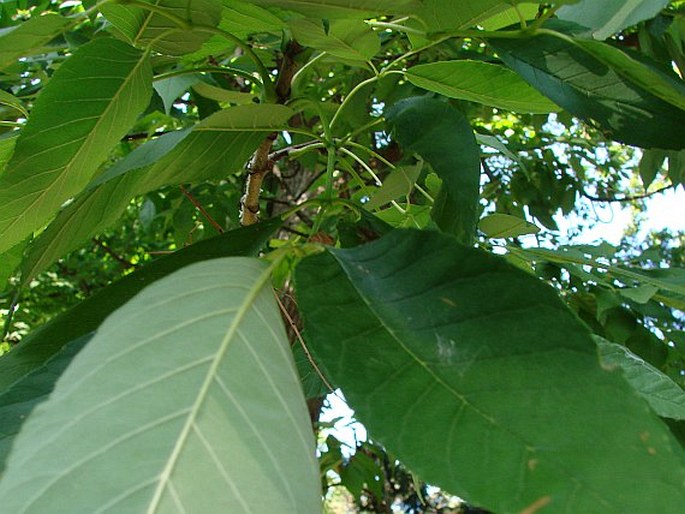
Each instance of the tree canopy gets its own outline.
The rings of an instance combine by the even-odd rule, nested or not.
[[[88,1],[12,0],[0,3],[0,311],[0,506],[11,513],[321,512],[337,494],[364,512],[454,512],[450,494],[495,513],[680,513],[685,502],[685,234],[675,230],[645,231],[645,201],[685,185],[685,1],[656,0],[526,2],[514,0],[115,0]],[[570,236],[597,222],[593,210],[606,203],[632,209],[634,222],[619,244],[580,244],[558,231],[560,220],[575,224]],[[318,416],[332,391],[342,393],[371,437],[348,451]]]

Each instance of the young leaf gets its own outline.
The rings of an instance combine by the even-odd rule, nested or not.
[[[233,107],[217,112],[196,125],[190,133],[184,132],[169,134],[141,146],[92,183],[98,187],[90,188],[65,207],[34,242],[22,267],[22,282],[26,283],[53,262],[80,245],[89,238],[107,228],[117,220],[133,198],[164,186],[222,177],[240,170],[267,133],[284,126],[293,111],[286,106],[269,104],[252,104]]]
[[[500,238],[517,237],[523,235],[539,233],[540,229],[536,225],[517,217],[500,213],[495,213],[484,217],[480,220],[479,225],[480,230],[488,237],[493,238]]]
[[[49,42],[65,30],[71,22],[68,18],[52,13],[46,13],[45,15],[32,17],[19,25],[0,30],[0,71],[15,63],[18,58],[40,53]]]
[[[194,264],[150,286],[107,319],[62,376],[49,400],[37,407],[15,441],[0,487],[0,502],[7,511],[93,512],[109,510],[119,512],[321,512],[320,481],[309,417],[290,349],[270,284],[270,269],[255,259],[229,258]]]
[[[365,62],[371,59],[380,49],[380,40],[370,27],[360,20],[334,20],[330,23],[328,31],[325,31],[323,25],[320,20],[296,19],[290,22],[290,27],[296,40],[303,45],[323,51],[345,60]]]
[[[599,349],[601,361],[605,367],[618,367],[623,370],[625,378],[634,388],[637,392],[641,394],[659,416],[675,419],[685,420],[685,391],[667,376],[631,352],[624,346],[610,342],[600,337],[594,336]]]
[[[0,252],[16,244],[45,223],[66,200],[83,189],[110,150],[127,131],[141,111],[146,107],[150,97],[152,76],[148,56],[120,41],[104,38],[95,40],[80,48],[59,68],[38,98],[30,118],[17,141],[15,151],[0,179]]]
[[[685,122],[685,111],[642,88],[607,61],[601,60],[593,55],[597,49],[590,53],[582,46],[563,36],[539,35],[526,39],[490,39],[490,43],[497,51],[504,63],[518,73],[528,82],[570,113],[598,126],[609,139],[646,148],[680,149],[685,147],[685,138],[682,134],[682,127]],[[654,82],[659,83],[660,71],[654,70]],[[641,73],[649,70],[643,67]]]
[[[484,62],[463,60],[428,63],[412,67],[406,73],[407,78],[416,86],[452,98],[457,98],[522,113],[548,113],[560,110],[556,105],[529,85],[515,73],[501,66]]]
[[[106,3],[100,9],[103,14],[122,35],[134,46],[145,47],[149,45],[157,52],[170,55],[182,55],[196,51],[211,36],[211,32],[203,31],[198,27],[216,27],[221,19],[222,4],[220,0],[156,0],[152,2],[156,8],[175,16],[179,17],[182,21],[195,26],[195,29],[182,27],[172,19],[159,13],[133,6],[129,6],[118,3]]]
[[[296,288],[310,348],[325,375],[341,389],[374,439],[428,482],[496,512],[520,512],[543,501],[551,512],[626,512],[643,511],[678,514],[685,500],[685,452],[620,375],[601,369],[589,330],[564,306],[552,288],[494,255],[460,245],[452,238],[439,232],[397,231],[367,245],[347,250],[332,249],[303,261],[296,270]]]
[[[4,105],[8,106],[17,111],[24,117],[28,117],[28,112],[22,102],[17,98],[13,95],[3,90],[0,90],[0,105]]]
[[[661,10],[669,4],[669,0],[606,0],[599,2],[592,0],[582,0],[574,5],[562,6],[558,12],[558,16],[562,19],[574,22],[586,27],[593,29],[592,36],[597,39],[603,40],[624,29],[635,25],[641,21],[652,18],[658,14]]]
[[[448,104],[434,99],[423,97],[414,97],[398,102],[386,111],[386,117],[394,136],[404,149],[418,153],[428,161],[444,183],[432,211],[433,218],[442,230],[456,235],[460,241],[468,244],[475,235],[478,212],[480,169],[480,150],[469,123],[462,114]]]
[[[400,197],[409,195],[419,177],[423,167],[417,164],[412,166],[401,166],[392,171],[384,181],[382,185],[365,205],[365,208],[371,210],[376,209]]]

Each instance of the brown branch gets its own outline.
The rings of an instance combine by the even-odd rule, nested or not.
[[[196,208],[208,221],[214,228],[220,234],[224,233],[224,230],[219,223],[215,221],[211,215],[206,211],[202,205],[183,185],[179,185],[180,190],[183,194]]]
[[[676,186],[672,184],[650,192],[639,195],[619,197],[611,197],[595,196],[588,194],[585,190],[581,190],[580,192],[582,196],[592,201],[601,202],[625,202],[636,201],[642,199],[648,198],[657,194],[673,188]]]
[[[114,252],[110,247],[100,240],[96,238],[92,238],[92,240],[97,246],[105,251],[109,255],[127,269],[135,268],[136,266],[132,263]]]
[[[277,134],[273,133],[264,139],[253,155],[248,166],[248,174],[245,189],[245,193],[241,199],[240,223],[244,226],[255,224],[259,221],[259,197],[264,178],[268,172],[272,170],[273,162],[268,158]],[[295,58],[298,53],[302,51],[302,47],[294,41],[290,41],[283,54],[283,58],[281,63],[275,88],[279,103],[284,104],[289,97],[292,79],[298,67]]]
[[[333,393],[335,390],[327,380],[315,362],[305,343],[295,322],[289,313],[276,292],[274,290],[274,295],[282,313],[303,349],[305,355],[315,371],[329,391]]]

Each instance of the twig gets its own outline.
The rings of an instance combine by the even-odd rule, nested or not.
[[[17,288],[14,293],[9,307],[6,319],[4,324],[2,338],[0,338],[0,342],[5,341],[9,332],[11,327],[14,314],[16,311],[20,293],[20,290]]]
[[[310,353],[301,335],[301,334],[294,321],[278,296],[274,290],[274,295],[281,311],[286,319],[290,327],[293,331],[302,347],[306,357],[313,368],[324,384],[332,394],[336,391],[327,380],[318,367]]]
[[[94,237],[92,240],[97,246],[105,251],[109,255],[127,269],[135,268],[137,266],[119,255],[115,252],[107,245],[99,239]]]
[[[183,185],[179,185],[180,190],[183,194],[209,222],[217,232],[221,234],[224,233],[224,230],[219,223],[214,220],[212,216],[206,211],[202,205]]]
[[[625,196],[620,198],[614,197],[607,197],[595,196],[588,194],[585,190],[581,190],[580,192],[582,196],[592,201],[601,202],[626,202],[635,201],[647,198],[675,187],[676,185],[672,184],[650,192],[639,195],[629,196]]]

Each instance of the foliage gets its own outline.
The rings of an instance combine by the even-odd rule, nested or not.
[[[494,512],[680,512],[685,501],[685,258],[682,232],[643,233],[645,199],[685,186],[685,2],[671,1],[554,2],[413,0],[115,0],[68,2],[27,0],[0,3],[0,309],[4,324],[0,365],[0,504],[10,512],[320,512],[333,496],[366,512],[477,512],[476,505]],[[636,221],[619,246],[574,244],[557,232],[563,215],[576,222],[576,232],[591,224],[595,204],[630,204]],[[348,450],[318,418],[328,392],[340,390],[371,435]]]

